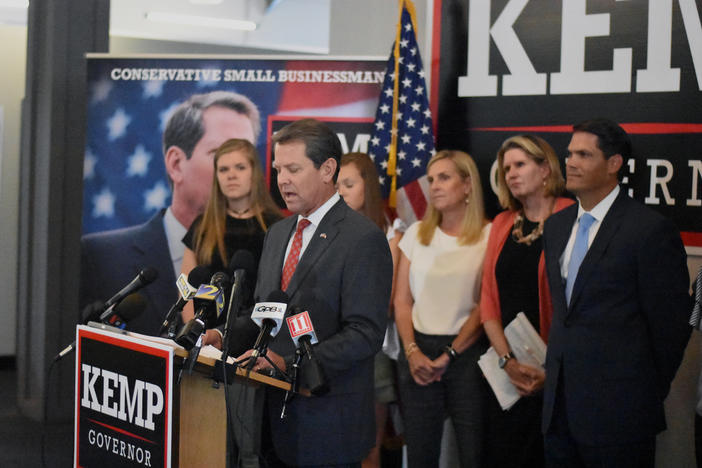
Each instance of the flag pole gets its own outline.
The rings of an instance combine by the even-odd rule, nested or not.
[[[399,12],[393,51],[394,63],[393,98],[391,134],[391,140],[388,158],[387,173],[391,180],[391,184],[388,203],[391,208],[396,208],[396,186],[397,182],[396,177],[397,141],[397,121],[399,81],[399,65],[402,15],[406,0],[399,0]]]

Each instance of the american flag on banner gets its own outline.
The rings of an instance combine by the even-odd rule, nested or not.
[[[408,225],[422,217],[425,211],[428,186],[426,179],[426,164],[435,152],[431,113],[429,107],[424,71],[415,34],[414,6],[410,0],[403,0],[396,38],[388,63],[369,145],[369,155],[374,161],[378,170],[383,197],[388,199],[389,206],[396,209],[397,215]]]

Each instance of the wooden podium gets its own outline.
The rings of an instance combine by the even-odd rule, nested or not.
[[[223,384],[213,385],[212,374],[218,359],[200,355],[191,375],[184,372],[180,383],[176,390],[177,394],[175,400],[180,414],[174,418],[174,425],[178,424],[178,428],[174,427],[174,448],[177,448],[177,456],[174,452],[174,459],[178,462],[173,466],[188,467],[202,466],[211,467],[226,467],[227,426],[224,388]],[[285,390],[291,389],[289,383],[252,371],[247,379],[245,370],[236,368],[236,379],[251,385],[269,385]],[[180,348],[175,353],[181,364],[188,354],[184,349]]]
[[[90,327],[81,325],[77,327],[76,348],[76,393],[74,467],[132,466],[136,464],[155,467],[227,467],[227,414],[223,384],[216,384],[212,378],[217,363],[221,363],[218,352],[202,350],[190,373],[184,371],[179,385],[178,378],[188,352],[170,340],[130,333],[112,331],[107,327]],[[289,383],[255,372],[248,373],[237,367],[233,379],[254,386],[269,385],[285,390],[291,389]]]

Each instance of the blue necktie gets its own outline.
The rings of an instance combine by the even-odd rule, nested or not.
[[[567,302],[569,305],[573,288],[580,266],[588,250],[588,235],[590,227],[595,220],[593,216],[588,213],[584,213],[580,218],[575,240],[568,267],[565,292]]]

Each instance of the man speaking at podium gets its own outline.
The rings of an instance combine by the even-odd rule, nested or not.
[[[286,407],[286,417],[281,419],[283,392],[269,389],[266,397],[270,431],[264,430],[264,444],[269,437],[275,452],[267,455],[274,466],[358,466],[375,442],[373,371],[374,356],[380,350],[385,331],[392,277],[392,263],[387,241],[379,228],[366,218],[348,207],[334,189],[342,151],[338,137],[324,124],[310,118],[289,124],[274,135],[274,168],[277,172],[277,183],[287,207],[294,215],[272,225],[265,238],[255,293],[257,301],[263,301],[273,291],[281,289],[289,296],[289,306],[308,311],[319,342],[315,347],[315,354],[328,380],[330,391],[322,396],[297,396]],[[283,326],[271,343],[267,356],[282,370],[289,370],[295,350],[287,325]],[[269,367],[268,363],[259,357],[255,369]],[[303,367],[300,373],[302,388],[305,384]]]

